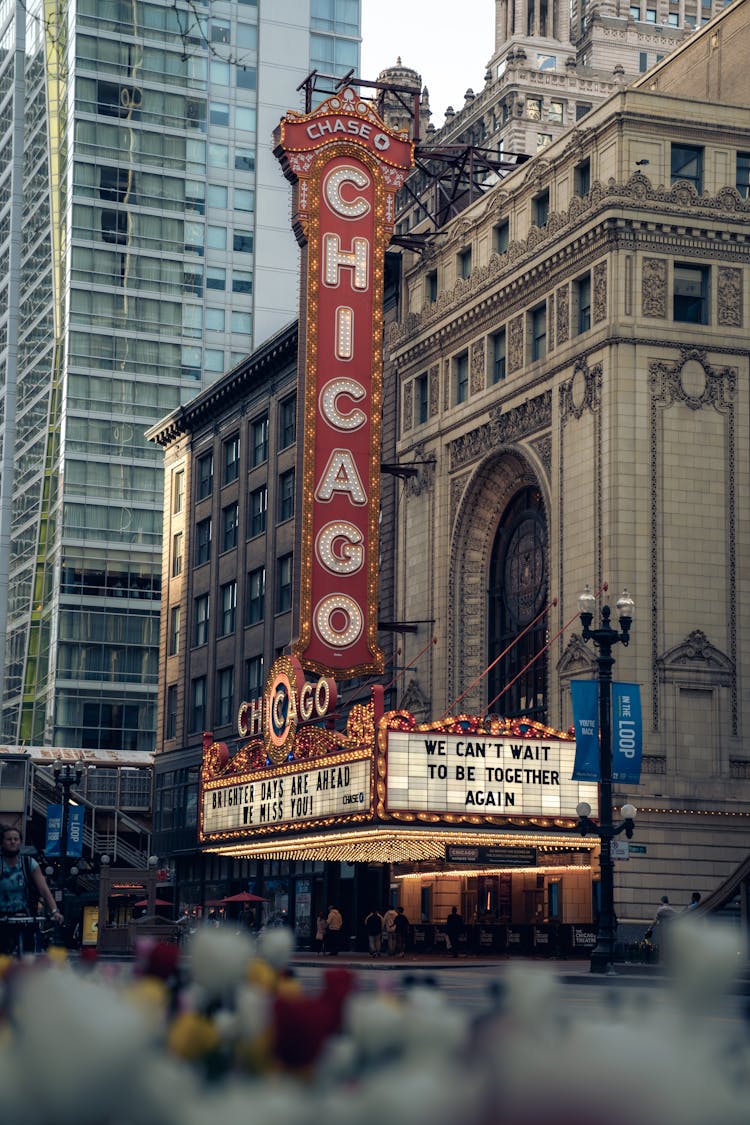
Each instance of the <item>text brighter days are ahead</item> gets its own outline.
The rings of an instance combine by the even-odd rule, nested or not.
[[[369,756],[364,759],[301,771],[266,776],[206,789],[203,796],[203,831],[207,834],[243,829],[248,830],[270,824],[295,822],[364,812],[370,808],[370,787],[371,761]]]
[[[587,800],[595,814],[598,807],[598,790],[595,783],[571,781],[575,753],[575,742],[551,739],[539,740],[503,738],[472,734],[464,736],[442,734],[438,732],[406,733],[390,731],[388,735],[387,773],[387,805],[390,810],[416,810],[487,815],[550,816],[575,817],[577,804]]]

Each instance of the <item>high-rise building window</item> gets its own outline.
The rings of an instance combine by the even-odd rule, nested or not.
[[[169,655],[176,655],[179,651],[181,624],[181,608],[179,605],[171,607],[170,612],[169,641]]]
[[[266,529],[267,497],[267,486],[264,485],[259,488],[252,491],[250,495],[250,537],[254,537],[263,533]]]
[[[195,598],[194,607],[194,643],[196,647],[207,643],[208,637],[209,615],[210,606],[209,603],[209,594],[205,593]]]
[[[530,339],[530,357],[533,362],[545,358],[547,343],[547,327],[546,302],[531,311],[529,315]]]
[[[496,384],[506,378],[506,330],[503,328],[492,335],[491,340],[492,372],[492,383]]]
[[[207,266],[206,271],[206,288],[222,291],[226,290],[226,269],[222,267]]]
[[[177,577],[182,573],[183,563],[183,532],[178,532],[173,535],[172,542],[172,577]]]
[[[287,398],[280,404],[279,417],[279,448],[283,449],[294,443],[296,439],[296,423],[297,405],[296,394]]]
[[[415,383],[415,401],[417,422],[421,425],[427,423],[429,416],[429,382],[427,373],[423,373],[416,378]]]
[[[746,152],[738,152],[736,160],[736,186],[737,190],[743,199],[748,199],[750,195],[750,153]]]
[[[212,451],[198,458],[197,467],[197,499],[201,500],[211,495],[213,487],[213,453]]]
[[[293,468],[281,474],[279,478],[278,507],[278,522],[283,522],[293,517],[294,513],[295,487],[295,472]]]
[[[237,544],[238,520],[238,503],[234,502],[223,509],[222,514],[222,550],[227,551],[233,549]]]
[[[225,636],[235,631],[236,620],[237,584],[235,580],[223,585],[220,590],[221,608],[220,635]]]
[[[709,321],[708,309],[709,285],[709,268],[687,264],[674,263],[673,317],[675,321],[706,325]]]
[[[575,166],[574,175],[574,186],[575,194],[582,197],[589,193],[591,186],[591,172],[590,159],[587,158]]]
[[[185,490],[185,474],[184,470],[177,470],[173,476],[173,503],[172,508],[173,514],[178,514],[182,512],[184,506]]]
[[[251,426],[252,432],[252,467],[256,467],[267,460],[268,456],[268,445],[269,429],[268,416],[265,415],[260,418],[253,421]]]
[[[218,726],[225,726],[233,721],[234,667],[230,667],[219,670],[217,677],[216,722]]]
[[[550,197],[548,189],[534,197],[532,204],[533,222],[537,227],[542,228],[546,226],[549,218]]]
[[[454,405],[458,405],[463,403],[468,399],[469,381],[469,363],[468,352],[463,352],[454,358],[453,363],[453,375]]]
[[[190,724],[191,732],[201,732],[205,730],[206,724],[206,676],[200,676],[192,681],[191,686],[191,722]]]
[[[437,270],[432,270],[427,273],[426,278],[426,299],[428,303],[432,304],[436,302],[438,294],[438,274]]]
[[[165,739],[175,739],[177,732],[177,708],[178,692],[177,685],[169,685],[167,689],[165,724]]]
[[[253,253],[253,232],[247,231],[235,230],[233,234],[233,247],[234,251],[238,252]]]
[[[251,700],[259,698],[263,694],[264,686],[264,661],[262,655],[256,655],[246,660],[245,665],[245,690],[247,699]]]
[[[210,561],[212,533],[212,522],[210,517],[199,522],[196,526],[195,553],[195,566],[200,566]]]
[[[230,483],[237,479],[239,475],[240,455],[240,439],[238,434],[232,437],[224,443],[224,484]]]
[[[280,557],[277,561],[276,613],[282,613],[291,609],[292,599],[293,557],[291,553]]]
[[[575,281],[574,286],[575,314],[576,318],[577,334],[583,333],[589,330],[591,326],[591,275],[587,273]]]
[[[502,254],[507,252],[509,243],[509,224],[508,220],[504,220],[496,225],[493,229],[493,237],[494,251],[498,254]]]
[[[472,269],[472,252],[471,247],[466,247],[460,251],[457,257],[457,276],[461,279],[469,279]]]
[[[247,625],[253,625],[259,623],[264,619],[265,587],[265,567],[261,566],[248,573],[247,598]]]
[[[673,184],[680,180],[684,180],[692,184],[699,195],[702,191],[703,163],[703,147],[675,144],[671,145],[671,180]]]

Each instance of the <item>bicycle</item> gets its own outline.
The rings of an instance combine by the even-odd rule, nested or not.
[[[26,956],[43,954],[46,950],[54,929],[53,924],[45,917],[26,915],[0,916],[0,952],[20,960]]]

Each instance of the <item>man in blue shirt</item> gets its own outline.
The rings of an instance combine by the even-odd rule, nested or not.
[[[32,857],[21,857],[21,835],[17,829],[3,825],[0,829],[0,953],[10,953],[16,946],[19,924],[13,918],[35,916],[37,899],[42,898],[51,916],[58,925],[64,921],[38,863]]]

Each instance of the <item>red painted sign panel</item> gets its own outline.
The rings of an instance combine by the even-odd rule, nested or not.
[[[276,154],[294,187],[293,227],[303,249],[299,371],[303,389],[300,402],[302,452],[300,536],[295,567],[297,587],[294,655],[309,670],[341,678],[383,671],[383,657],[377,641],[377,582],[382,362],[382,311],[384,254],[393,230],[394,198],[413,162],[412,144],[404,134],[390,130],[370,105],[348,87],[307,116],[289,112],[275,132]]]

